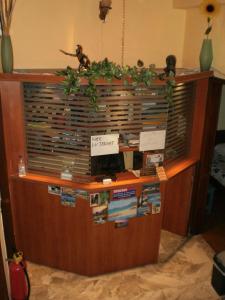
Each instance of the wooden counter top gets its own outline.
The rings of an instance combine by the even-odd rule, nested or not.
[[[59,178],[50,176],[40,175],[29,173],[24,177],[19,177],[16,175],[14,175],[10,178],[15,179],[28,181],[35,182],[39,182],[48,184],[57,185],[74,188],[75,189],[83,189],[89,191],[107,189],[119,188],[119,187],[127,185],[132,185],[150,183],[158,182],[159,178],[156,176],[143,176],[139,178],[135,177],[131,172],[126,172],[124,173],[119,173],[117,176],[117,181],[113,181],[112,183],[108,184],[104,184],[100,182],[82,183],[75,182],[73,181],[63,180]],[[181,172],[185,170],[194,165],[198,161],[191,159],[186,159],[169,166],[166,170],[166,174],[168,179],[172,178]]]
[[[55,75],[57,74],[55,73],[61,69],[53,69],[49,70],[43,69],[31,69],[27,70],[16,70],[12,73],[0,73],[0,81],[8,81],[31,82],[38,82],[59,83],[63,81],[64,77]],[[200,72],[195,70],[181,69],[177,69],[177,75],[175,79],[177,83],[186,82],[205,78],[212,77],[213,73],[212,71]],[[123,84],[123,80],[114,80],[110,83],[103,79],[101,80],[96,80],[96,85],[114,85]],[[163,81],[157,80],[153,83],[158,84],[162,84]],[[82,80],[80,84],[87,84],[87,80]],[[160,73],[163,71],[158,68],[156,71]]]

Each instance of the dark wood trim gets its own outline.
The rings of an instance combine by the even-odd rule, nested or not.
[[[216,131],[218,119],[220,103],[222,88],[223,84],[225,84],[225,80],[213,77],[209,79],[209,84],[205,117],[201,147],[200,158],[198,165],[194,187],[193,196],[193,205],[192,209],[191,218],[190,229],[192,233],[200,233],[203,229],[205,213],[205,207],[207,199],[207,189],[209,181],[210,175],[210,171],[215,141]],[[199,119],[201,116],[199,114]]]
[[[47,69],[45,73],[41,72],[44,70],[26,70],[19,72],[20,71],[10,74],[4,73],[0,73],[0,81],[6,81],[29,82],[37,82],[42,83],[40,82],[55,83],[59,83],[63,81],[64,77],[55,75],[57,70],[48,70]],[[181,83],[207,78],[213,76],[213,72],[209,71],[210,72],[193,73],[187,72],[189,73],[185,74],[185,69],[180,69],[182,70],[177,69],[177,74],[178,74],[175,79],[177,83]],[[100,80],[96,80],[96,84],[99,85],[115,85],[122,84],[123,86],[123,81],[121,80],[113,80],[113,81],[109,83],[109,82],[103,79],[98,79]],[[82,84],[87,84],[87,80],[82,78],[81,83]],[[156,85],[157,83],[162,84],[162,80],[155,80]]]
[[[0,181],[0,185],[1,195],[3,200],[9,198],[9,189],[7,175],[7,164],[5,152],[5,146],[4,148],[5,142],[3,132],[3,123],[2,108],[1,97],[0,100],[0,158],[1,162]]]
[[[201,79],[196,82],[196,90],[194,106],[194,112],[192,128],[192,132],[190,150],[190,157],[199,160],[201,156],[201,148],[204,132],[204,124],[207,114],[206,108],[207,104],[207,94],[208,90],[209,78],[204,78],[206,79]]]
[[[179,173],[168,181],[166,183],[166,188],[164,204],[163,225],[163,229],[184,236],[188,234],[189,229],[189,225],[190,211],[192,203],[192,196],[193,182],[195,170],[195,166],[192,166]]]
[[[4,144],[5,146],[5,141],[3,131],[3,121],[2,106],[1,97],[0,99],[0,152],[0,159],[1,163],[0,174],[0,188],[1,196],[2,200],[1,205],[3,221],[5,236],[7,251],[8,257],[11,257],[13,253],[13,248],[15,248],[15,242],[13,226],[12,219],[10,202],[9,201],[10,198],[9,185],[7,170],[7,162],[5,149]]]

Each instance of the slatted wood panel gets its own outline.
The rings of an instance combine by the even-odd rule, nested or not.
[[[175,160],[183,158],[188,152],[190,148],[191,136],[192,128],[192,124],[195,94],[195,82],[177,84],[174,90],[172,103],[170,104],[168,121],[167,128],[166,142],[165,157],[167,163],[171,162]]]
[[[65,167],[69,167],[75,177],[90,177],[91,171],[90,148],[90,136],[114,133],[119,133],[121,137],[125,138],[130,135],[134,138],[139,139],[139,132],[144,131],[166,129],[168,122],[168,134],[166,142],[167,159],[173,159],[180,155],[184,154],[185,146],[187,135],[187,129],[191,115],[192,107],[189,102],[193,95],[193,84],[182,84],[177,86],[175,90],[173,104],[170,108],[170,115],[168,121],[168,113],[169,107],[165,97],[165,85],[152,86],[149,88],[118,85],[114,86],[98,86],[98,100],[99,110],[96,112],[90,107],[89,100],[82,92],[78,94],[65,97],[62,86],[55,84],[24,83],[24,100],[28,161],[28,170],[43,173],[59,174]]]

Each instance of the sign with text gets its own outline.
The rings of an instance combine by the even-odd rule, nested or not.
[[[151,131],[141,132],[140,135],[140,143],[139,150],[142,151],[146,151],[164,149],[165,147],[165,142],[166,134],[166,130],[157,130],[155,131]]]
[[[119,137],[119,134],[109,134],[105,135],[101,135],[91,136],[91,156],[98,156],[103,155],[114,154],[119,153],[119,145],[118,141]]]

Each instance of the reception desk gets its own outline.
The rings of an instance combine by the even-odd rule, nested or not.
[[[27,259],[33,262],[89,276],[130,268],[157,262],[159,249],[160,233],[162,228],[184,236],[188,233],[192,211],[196,201],[194,185],[199,175],[198,170],[201,159],[202,144],[208,95],[208,85],[212,72],[196,73],[183,73],[177,76],[172,103],[167,103],[163,91],[166,82],[155,82],[152,88],[122,87],[122,83],[118,81],[109,84],[102,81],[97,82],[99,94],[99,112],[92,112],[87,98],[80,94],[67,97],[63,94],[61,84],[63,78],[47,73],[30,73],[0,74],[2,123],[7,177],[15,238],[17,249],[23,251]],[[124,171],[116,174],[116,181],[105,185],[101,181],[96,183],[96,178],[93,174],[91,155],[90,137],[95,135],[116,134],[123,136],[136,135],[151,130],[166,130],[165,149],[161,150],[164,156],[163,164],[166,174],[165,180],[146,169],[146,153],[135,146],[121,144],[119,148],[120,153],[141,152],[143,161],[141,167],[141,177],[135,177],[132,172]],[[106,219],[102,222],[95,222],[90,196],[104,192],[108,194],[107,205],[113,201],[118,191],[132,192],[137,202],[137,210],[146,187],[159,188],[159,210],[139,215],[128,216],[125,226],[118,226],[114,219]],[[27,170],[26,176],[18,177],[18,163],[20,155],[24,158]],[[69,167],[74,178],[70,181],[59,178],[64,167]],[[72,205],[64,205],[62,192],[75,194]]]

